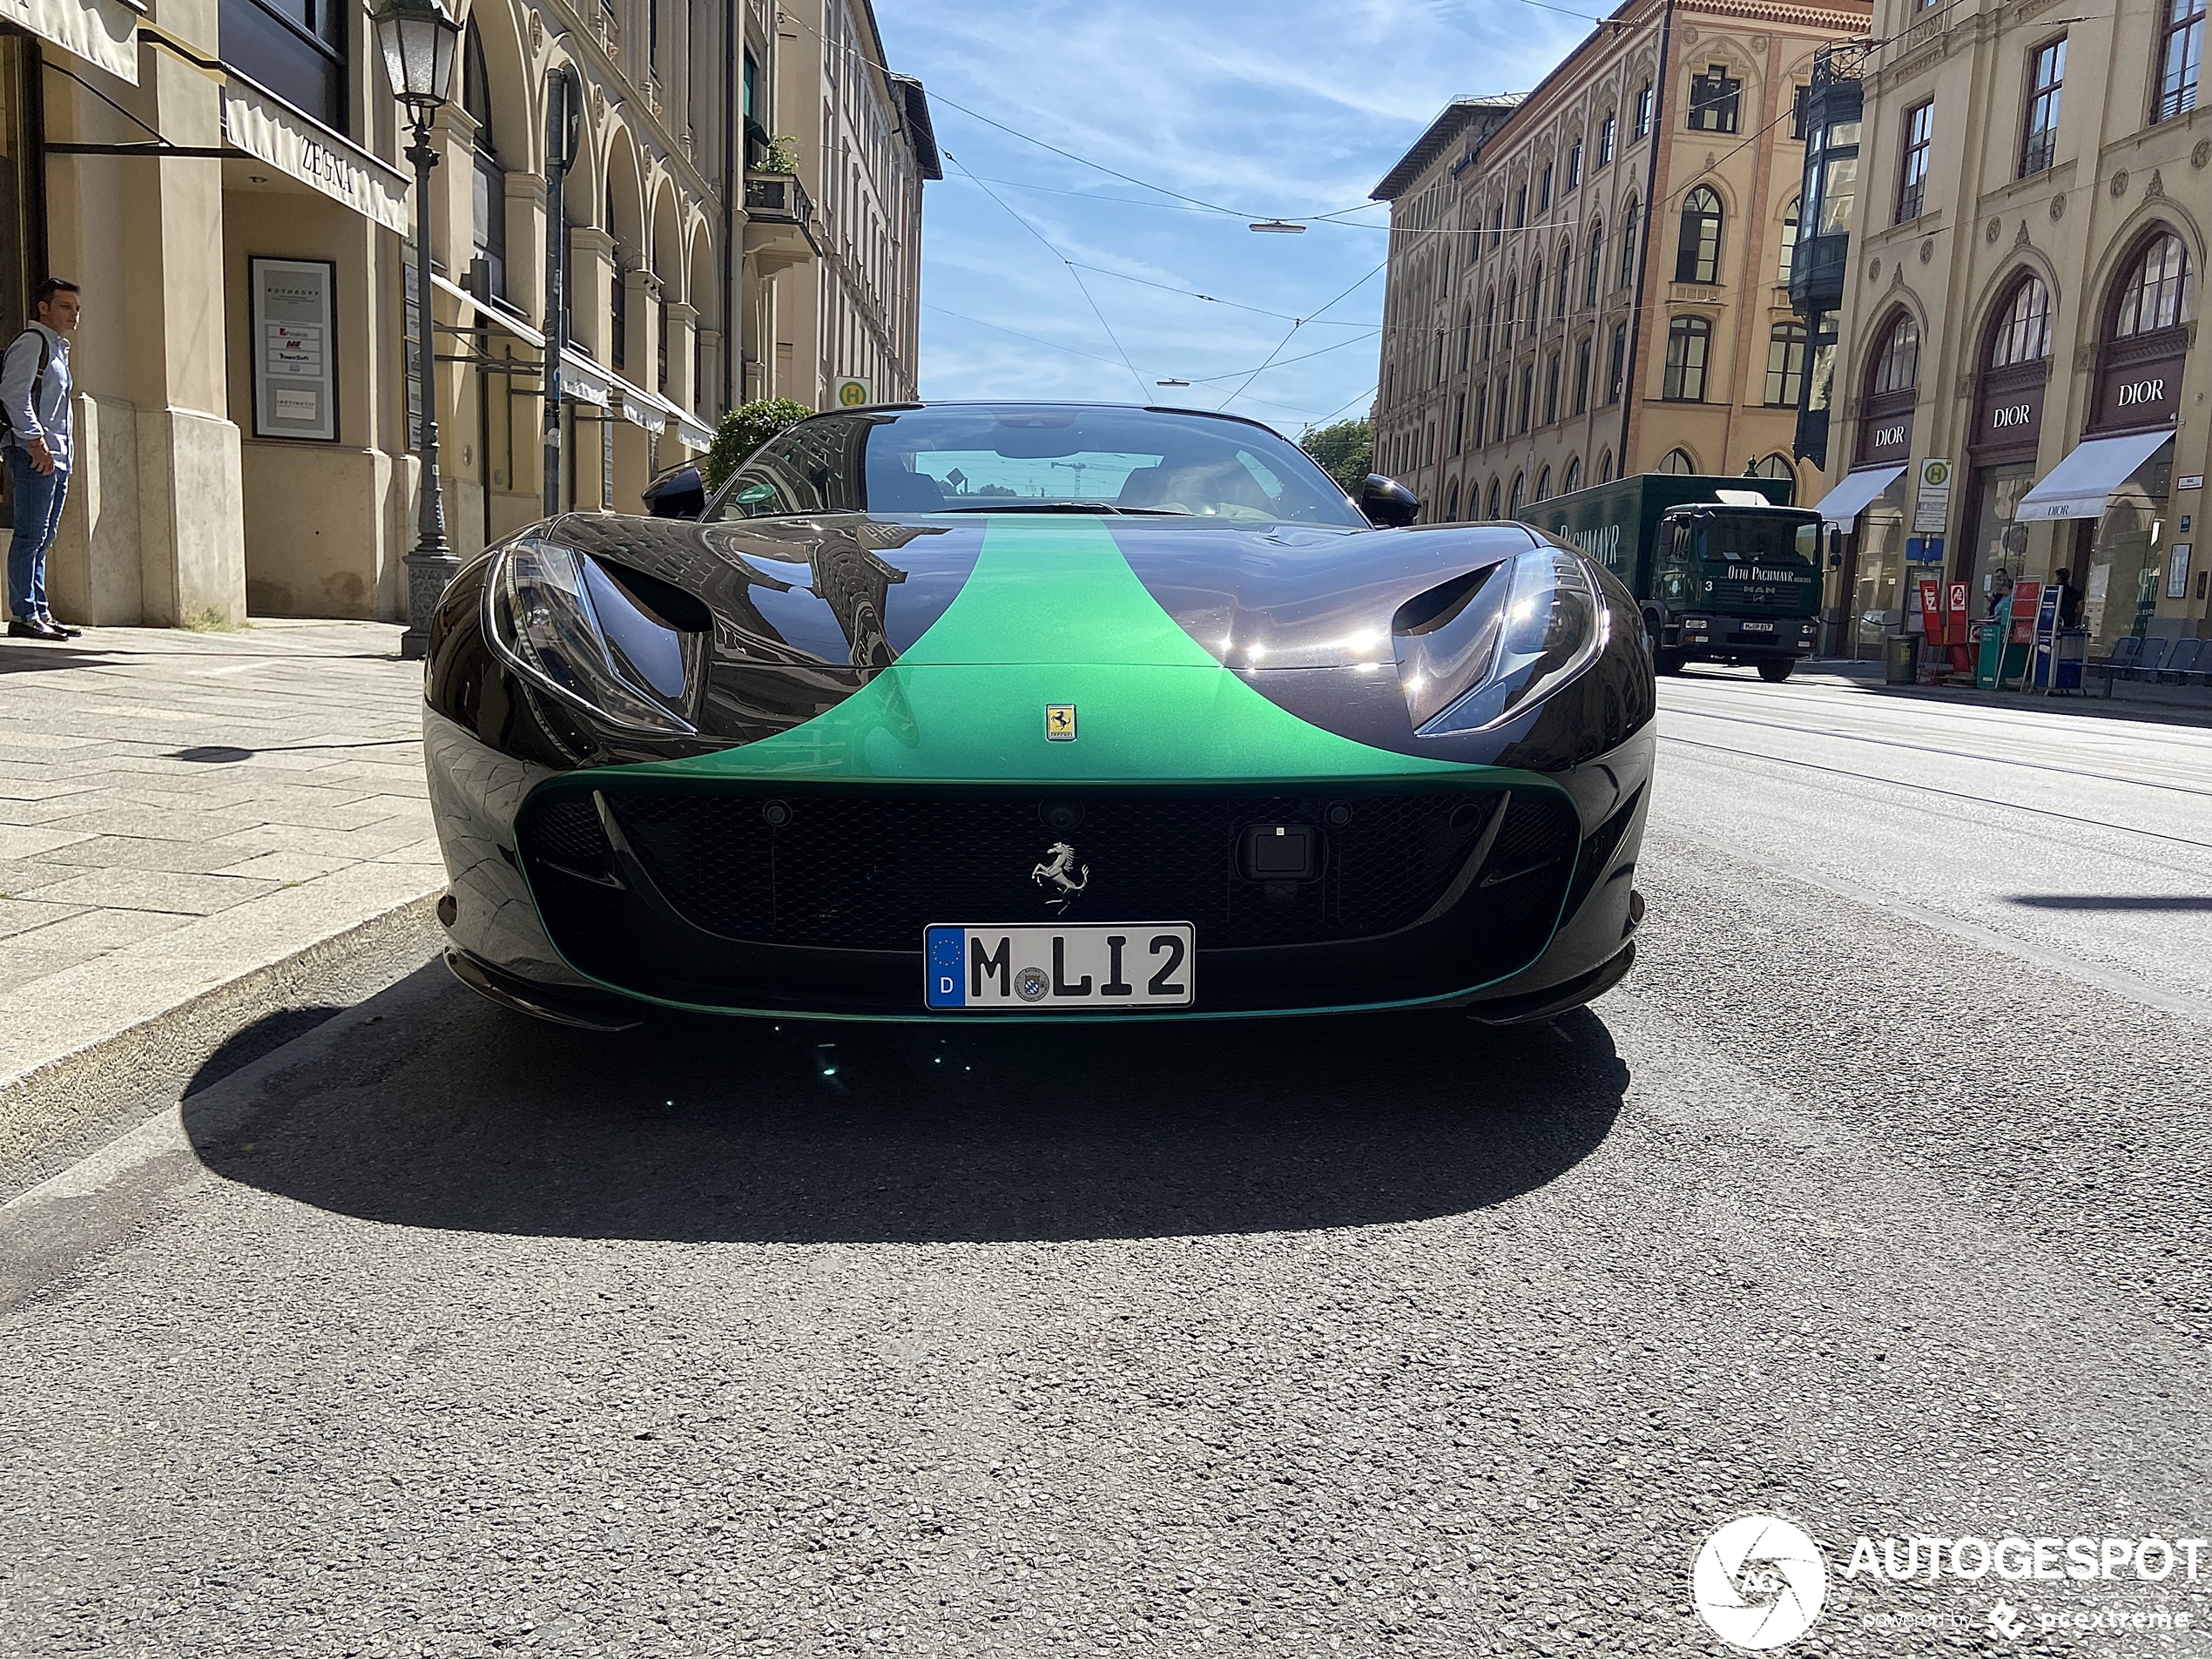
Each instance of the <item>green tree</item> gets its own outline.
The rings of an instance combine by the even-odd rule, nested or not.
[[[718,488],[754,450],[772,438],[815,411],[791,399],[772,398],[754,400],[729,411],[721,418],[702,469],[709,492]]]
[[[1300,447],[1350,494],[1357,496],[1360,485],[1372,469],[1373,442],[1371,421],[1361,419],[1343,421],[1317,428],[1309,426],[1299,435]]]

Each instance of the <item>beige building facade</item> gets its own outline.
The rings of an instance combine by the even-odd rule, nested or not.
[[[1880,487],[1863,509],[1836,516],[1851,528],[1844,599],[1856,651],[1870,654],[1884,634],[1912,630],[1915,578],[1938,575],[1966,586],[1976,618],[2008,581],[2070,573],[2094,658],[2129,634],[2192,637],[2207,631],[2210,559],[2199,554],[2203,476],[2212,463],[2212,367],[2195,347],[2196,293],[2212,213],[2212,112],[2198,107],[2204,9],[2129,0],[2096,10],[1966,0],[1938,9],[1881,0],[1874,42],[1862,56],[1861,160],[1840,329],[1836,469],[1851,468],[1845,506]],[[1932,500],[1921,475],[1932,461],[1952,482]]]
[[[780,395],[817,408],[829,407],[840,382],[859,381],[873,401],[909,401],[918,395],[921,221],[923,184],[943,176],[928,109],[921,83],[890,71],[873,10],[866,0],[786,0],[781,7],[776,88],[779,109],[790,111],[791,152],[808,191],[806,226],[759,226],[752,257],[757,274],[758,340],[772,344],[750,383],[755,395]]]
[[[922,154],[935,164],[921,88],[876,69],[836,96],[837,127],[907,151],[885,186],[883,237],[836,186],[837,235],[776,271],[763,271],[751,208],[764,179],[797,196],[840,152],[771,155],[763,125],[780,86],[786,121],[809,135],[832,132],[822,75],[779,76],[789,40],[765,0],[469,0],[452,92],[432,131],[430,293],[415,291],[415,177],[363,0],[24,0],[0,36],[0,312],[12,334],[30,289],[50,273],[82,284],[85,318],[72,352],[79,458],[49,577],[57,612],[78,622],[234,626],[252,614],[401,617],[407,600],[402,557],[415,543],[421,404],[412,342],[431,328],[447,532],[462,557],[542,516],[548,503],[547,341],[562,359],[555,505],[633,509],[653,472],[705,450],[719,414],[764,384],[786,339],[797,354],[779,387],[819,403],[835,378],[874,366],[832,327],[780,332],[778,293],[820,293],[823,265],[851,243],[867,252],[869,293],[911,383]],[[571,75],[582,94],[560,226],[549,224],[548,83]],[[565,316],[547,317],[547,252],[557,234],[569,258]],[[837,25],[878,65],[883,54],[864,0]]]
[[[1431,521],[1517,516],[1545,497],[1635,472],[1761,473],[1793,479],[1800,501],[1820,496],[1820,472],[1791,455],[1807,341],[1787,292],[1803,152],[1793,114],[1817,45],[1865,32],[1867,11],[1857,7],[1630,0],[1526,96],[1457,101],[1374,192],[1393,207],[1380,388],[1374,413],[1378,466],[1415,489]]]

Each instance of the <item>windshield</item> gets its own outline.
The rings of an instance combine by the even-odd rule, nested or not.
[[[718,494],[706,516],[711,521],[828,512],[1139,514],[1366,527],[1366,521],[1328,476],[1296,447],[1267,429],[1232,421],[1157,410],[1008,405],[833,414],[803,421],[757,452]]]
[[[1750,512],[1713,516],[1699,520],[1698,556],[1708,561],[1783,563],[1803,560],[1810,563],[1817,548],[1818,523],[1797,516]]]

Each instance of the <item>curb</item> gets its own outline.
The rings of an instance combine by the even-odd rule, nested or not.
[[[91,1142],[212,1081],[208,1063],[220,1056],[219,1076],[238,1069],[436,959],[443,937],[434,912],[435,894],[397,905],[184,1000],[172,1007],[0,1082],[0,1202],[42,1179]]]

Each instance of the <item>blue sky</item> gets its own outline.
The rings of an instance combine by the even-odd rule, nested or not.
[[[948,178],[926,188],[921,385],[927,398],[1005,395],[1158,401],[1232,408],[1294,433],[1308,420],[1365,413],[1376,377],[1386,237],[1380,229],[1317,225],[1300,236],[1254,234],[1245,216],[1304,215],[1357,206],[1451,97],[1530,87],[1587,31],[1579,20],[1508,0],[1472,5],[1447,0],[874,0],[892,66],[927,83]],[[954,104],[1103,165],[1236,212],[1208,212],[1115,179],[971,118]],[[1293,323],[1349,289],[1349,295],[1286,340]],[[1380,227],[1387,210],[1372,204],[1355,219]],[[1167,376],[1193,381],[1190,389],[1156,388]],[[1194,290],[1249,310],[1168,291]],[[1273,353],[1278,365],[1246,380]]]

